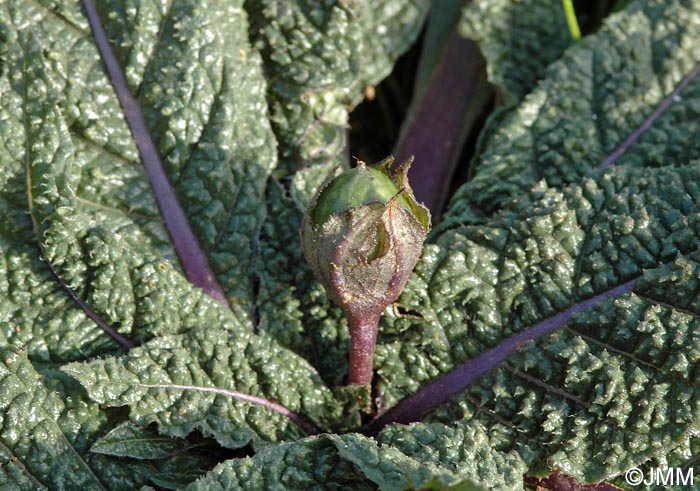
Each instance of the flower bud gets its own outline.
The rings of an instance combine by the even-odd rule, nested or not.
[[[301,230],[303,252],[314,273],[324,286],[332,299],[345,310],[349,317],[351,333],[350,383],[370,383],[372,371],[372,361],[378,321],[384,309],[398,298],[406,284],[422,252],[423,243],[430,228],[430,215],[428,209],[417,203],[409,186],[407,174],[412,158],[400,166],[396,176],[391,176],[389,168],[394,159],[390,157],[369,168],[362,162],[355,168],[335,176],[320,189],[306,211]],[[360,347],[370,356],[370,366],[365,366],[360,380],[353,376],[353,350]]]

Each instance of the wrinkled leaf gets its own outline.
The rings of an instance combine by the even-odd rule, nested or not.
[[[142,426],[156,421],[161,433],[175,437],[185,437],[196,429],[206,436],[213,436],[223,447],[238,448],[252,442],[256,448],[266,443],[293,439],[305,434],[303,429],[293,418],[271,409],[265,403],[273,401],[326,429],[339,417],[332,395],[307,363],[265,338],[245,334],[231,335],[209,329],[201,329],[182,336],[163,336],[140,347],[119,358],[110,358],[83,364],[76,363],[65,365],[63,370],[80,381],[93,399],[107,406],[129,406],[132,421]],[[247,396],[258,397],[258,402],[248,400]]]
[[[324,435],[268,448],[251,458],[231,460],[221,464],[205,477],[188,487],[188,491],[239,489],[342,489],[365,490],[380,489],[386,491],[412,489],[454,490],[476,491],[482,488],[460,478],[446,469],[430,464],[425,464],[411,458],[391,446],[380,446],[373,440],[354,434],[341,435]]]
[[[665,472],[669,469],[673,469],[672,471],[676,484],[680,484],[680,480],[685,478],[691,471],[693,476],[693,481],[686,489],[696,490],[698,486],[698,481],[696,471],[696,464],[697,460],[700,455],[700,443],[697,436],[691,436],[671,452],[650,460],[642,465],[638,466],[641,469],[646,481],[651,472],[656,472],[656,469],[660,469]],[[655,483],[649,484],[641,483],[636,489],[647,491],[658,489]],[[614,480],[615,484],[623,488],[627,486],[624,476],[620,476]],[[680,469],[681,475],[676,478],[676,469]]]
[[[617,164],[646,165],[684,164],[700,156],[697,134],[697,100],[700,87],[695,66],[699,61],[693,48],[700,39],[698,20],[699,5],[695,3],[637,1],[623,11],[610,17],[598,33],[585,39],[569,50],[547,70],[547,78],[532,91],[514,111],[507,113],[482,141],[481,152],[475,163],[477,174],[455,194],[445,218],[445,226],[465,222],[480,222],[510,199],[527,190],[542,179],[555,186],[578,181],[592,169],[599,165],[631,136],[635,143],[615,160]],[[672,102],[682,102],[657,115],[653,112],[667,97]],[[691,77],[682,95],[673,93],[685,76]],[[653,118],[650,129],[641,135],[634,134],[648,118]]]
[[[493,119],[481,141],[474,179],[459,190],[400,301],[385,312],[377,355],[374,401],[384,411],[444,374],[455,373],[521,334],[530,337],[515,356],[494,357],[482,378],[415,425],[386,427],[373,439],[350,433],[306,437],[300,417],[325,431],[358,429],[360,414],[340,414],[342,405],[353,407],[345,391],[328,388],[344,383],[348,330],[300,258],[297,230],[301,208],[335,164],[342,164],[348,113],[367,84],[376,84],[417,36],[430,3],[407,0],[325,1],[98,2],[99,14],[166,166],[167,174],[233,308],[229,311],[186,281],[146,176],[79,2],[8,0],[0,4],[0,341],[3,347],[0,440],[3,485],[10,489],[136,489],[147,484],[182,488],[203,471],[208,460],[179,450],[186,440],[162,440],[201,432],[228,447],[254,449],[252,457],[227,460],[190,487],[196,489],[264,486],[302,490],[316,484],[354,489],[473,489],[522,489],[523,473],[548,474],[556,467],[582,481],[615,480],[633,465],[695,462],[700,403],[695,368],[698,364],[699,176],[696,161],[698,7],[693,2],[634,1],[599,30],[563,52],[568,31],[542,12],[561,13],[558,3],[472,2],[464,13],[463,25],[479,31],[493,78],[518,104]],[[127,352],[103,331],[112,327],[139,347]],[[543,323],[550,326],[543,336],[527,335]],[[575,313],[566,324],[558,316]]]
[[[312,165],[334,166],[340,163],[340,156],[346,141],[345,133],[348,116],[348,107],[360,101],[362,90],[366,84],[375,84],[388,74],[397,56],[408,48],[417,35],[430,3],[414,0],[370,0],[362,2],[347,2],[338,0],[277,2],[273,0],[247,2],[254,45],[263,55],[266,74],[271,81],[268,91],[271,119],[280,144],[281,173],[287,174]]]
[[[696,381],[690,368],[695,362],[697,318],[692,311],[695,294],[692,270],[700,240],[700,170],[694,165],[653,169],[614,168],[597,181],[589,178],[562,191],[542,187],[495,217],[488,226],[465,227],[440,239],[449,252],[432,260],[437,267],[416,273],[426,282],[422,289],[440,296],[426,299],[418,289],[406,291],[403,300],[428,322],[413,323],[409,331],[397,324],[402,344],[388,337],[379,350],[382,392],[387,401],[396,400],[398,391],[410,392],[435,376],[499,343],[504,338],[527,329],[597,294],[601,298],[596,309],[581,312],[566,326],[538,345],[529,345],[461,398],[467,404],[449,415],[482,419],[504,438],[499,448],[518,448],[529,465],[545,465],[590,482],[614,475],[663,451],[672,449],[698,428],[693,413],[700,405]],[[606,298],[607,291],[635,279],[634,294]],[[669,402],[682,399],[682,408]],[[490,248],[501,252],[484,255]]]
[[[523,488],[522,476],[526,470],[524,463],[514,451],[508,454],[495,450],[494,443],[480,425],[461,422],[455,425],[427,424],[416,424],[408,426],[394,426],[387,429],[377,438],[380,444],[394,447],[415,460],[426,463],[433,463],[452,472],[461,477],[480,483],[488,489],[501,490],[518,490]]]
[[[265,88],[259,55],[248,44],[246,14],[240,7],[241,2],[173,2],[169,5],[147,7],[148,15],[144,15],[136,2],[99,2],[105,28],[117,50],[117,56],[130,80],[131,90],[136,96],[171,181],[196,235],[209,257],[209,261],[230,302],[241,304],[250,312],[253,291],[251,270],[255,249],[249,245],[256,240],[265,212],[263,202],[266,179],[276,164],[275,139],[267,119],[259,117],[260,111],[266,111]]]
[[[487,68],[490,80],[501,89],[506,103],[511,104],[523,98],[544,75],[548,65],[559,57],[564,50],[573,42],[567,26],[565,14],[560,0],[528,0],[524,1],[504,0],[476,0],[465,4],[460,24],[460,33],[464,36],[477,41],[487,61]]]
[[[109,422],[108,415],[95,404],[87,401],[78,391],[74,381],[49,369],[37,372],[25,354],[9,350],[1,350],[0,381],[3,396],[1,409],[2,423],[0,430],[2,468],[0,472],[0,486],[7,489],[30,490],[42,489],[59,490],[130,490],[148,482],[148,476],[159,469],[168,470],[169,462],[161,462],[158,467],[148,464],[114,460],[88,452],[90,447]],[[196,461],[189,459],[186,464],[191,465]]]

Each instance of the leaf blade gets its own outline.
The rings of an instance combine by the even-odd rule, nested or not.
[[[466,377],[472,387],[427,418],[438,423],[479,420],[502,439],[502,449],[517,449],[531,468],[551,471],[555,467],[583,482],[596,482],[619,474],[661,452],[670,452],[698,428],[691,409],[681,410],[667,401],[682,399],[685,408],[696,407],[699,393],[690,368],[696,361],[694,327],[697,320],[693,275],[700,241],[696,213],[699,197],[697,165],[642,169],[617,165],[597,180],[590,178],[561,190],[542,186],[493,217],[488,226],[465,227],[442,236],[439,243],[458,254],[445,257],[454,274],[467,280],[461,285],[450,284],[439,296],[452,296],[440,307],[455,316],[454,302],[467,306],[460,314],[463,326],[452,317],[440,334],[448,341],[443,346],[434,341],[436,328],[415,330],[401,358],[382,345],[379,371],[386,380],[380,391],[391,401],[399,384],[410,393],[418,380],[432,380],[424,365],[421,371],[410,368],[410,359],[426,359],[434,372]],[[441,316],[431,311],[439,302],[415,298],[421,287],[404,293],[406,303],[427,320]],[[433,410],[443,400],[439,395],[454,394],[452,384],[438,378],[417,395],[433,401]],[[524,347],[519,342],[519,333],[524,337],[540,328],[561,328]],[[487,265],[475,251],[496,246],[504,256],[492,255]],[[410,396],[399,405],[398,411],[420,408]],[[482,368],[493,368],[508,357],[509,362],[477,380]],[[498,307],[501,316],[480,317]],[[539,321],[554,312],[557,322]],[[643,332],[656,332],[654,340],[646,340]],[[415,378],[407,380],[398,374],[402,369]],[[443,263],[433,275],[449,268]],[[470,360],[458,367],[458,360]]]
[[[230,460],[222,463],[201,479],[188,487],[188,491],[228,489],[232,484],[243,489],[258,489],[262,486],[277,489],[303,489],[320,482],[329,488],[351,486],[355,489],[401,490],[406,489],[454,489],[475,490],[484,489],[465,477],[441,467],[413,459],[393,447],[386,445],[380,446],[374,441],[355,434],[341,435],[322,435],[265,449],[252,458]]]
[[[110,406],[130,406],[132,422],[143,426],[157,421],[161,433],[171,436],[184,437],[196,429],[217,439],[220,444],[232,448],[239,448],[252,441],[256,448],[275,442],[298,438],[306,430],[316,433],[315,427],[306,422],[306,418],[323,427],[331,424],[339,416],[337,404],[329,390],[322,385],[318,376],[304,361],[265,338],[251,335],[241,331],[224,336],[201,328],[181,336],[160,337],[120,358],[110,358],[85,364],[74,363],[64,366],[63,370],[81,382],[94,401]],[[246,353],[248,358],[241,357],[239,353]]]
[[[211,269],[199,243],[190,227],[173,189],[168,182],[161,160],[136,102],[130,93],[123,73],[110,46],[92,0],[84,0],[83,4],[97,45],[114,87],[142,159],[157,202],[187,277],[195,286],[200,287],[208,294],[226,306],[228,302]]]
[[[527,2],[514,2],[510,0],[500,0],[495,2],[483,1],[471,2],[463,7],[459,28],[462,35],[478,42],[487,61],[489,78],[502,92],[507,105],[514,104],[523,98],[545,74],[546,67],[561,56],[561,54],[572,42],[568,29],[566,18],[560,1],[554,0]]]
[[[549,67],[547,78],[514,110],[501,116],[501,120],[484,136],[476,163],[476,176],[455,193],[441,230],[462,222],[483,223],[487,217],[520,192],[526,192],[542,178],[550,185],[563,185],[579,181],[623,145],[626,151],[617,164],[648,165],[683,164],[699,155],[695,145],[685,143],[685,135],[696,132],[693,105],[699,85],[695,77],[683,91],[683,105],[673,94],[686,75],[693,74],[698,60],[689,47],[699,34],[692,21],[685,25],[674,24],[676,18],[694,19],[695,7],[647,0],[632,3],[622,12],[611,16],[601,30],[566,51],[561,59]],[[639,138],[639,130],[669,95],[672,105],[657,119],[652,118],[653,126]],[[623,142],[630,137],[636,143],[628,148]]]

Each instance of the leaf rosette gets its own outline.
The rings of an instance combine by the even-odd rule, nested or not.
[[[409,270],[390,247],[391,219],[419,214],[400,172],[395,181],[376,167],[363,169],[388,186],[378,194],[343,193],[323,204],[323,192],[305,220],[302,212],[321,182],[343,158],[349,115],[366,85],[375,86],[417,37],[432,3],[415,0],[177,1],[103,0],[95,5],[107,38],[165,167],[161,182],[171,184],[230,310],[190,283],[163,217],[173,209],[159,207],[81,2],[9,0],[0,3],[0,409],[0,489],[131,490],[147,485],[183,489],[471,489],[470,480],[493,490],[523,491],[523,476],[557,469],[583,482],[619,482],[630,467],[694,466],[700,454],[699,216],[700,2],[633,0],[572,46],[558,1],[473,0],[466,5],[459,30],[479,42],[493,80],[510,106],[491,116],[479,138],[471,179],[454,194],[394,309],[385,309],[396,266]],[[368,306],[361,291],[351,298],[354,307],[381,315],[371,396],[381,419],[371,429],[343,421],[341,396],[347,373],[348,327],[329,298],[351,305],[342,292],[326,294],[302,259],[297,236],[302,222],[331,230],[358,254],[346,263],[357,270],[348,280],[381,293],[378,306]],[[106,325],[139,347],[127,351],[102,330]],[[191,447],[200,444],[225,461],[216,466]],[[333,264],[318,252],[317,265],[332,282]],[[388,261],[381,280],[361,268]],[[354,430],[364,433],[310,435],[304,420],[323,432]],[[428,220],[419,218],[407,227],[419,236]],[[345,237],[336,230],[349,226],[365,228]],[[430,19],[441,21],[437,6]]]

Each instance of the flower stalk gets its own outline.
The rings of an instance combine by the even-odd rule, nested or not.
[[[349,320],[351,336],[350,352],[349,357],[349,367],[348,384],[363,385],[371,384],[373,373],[373,364],[379,321],[381,316],[362,317],[349,315]]]

